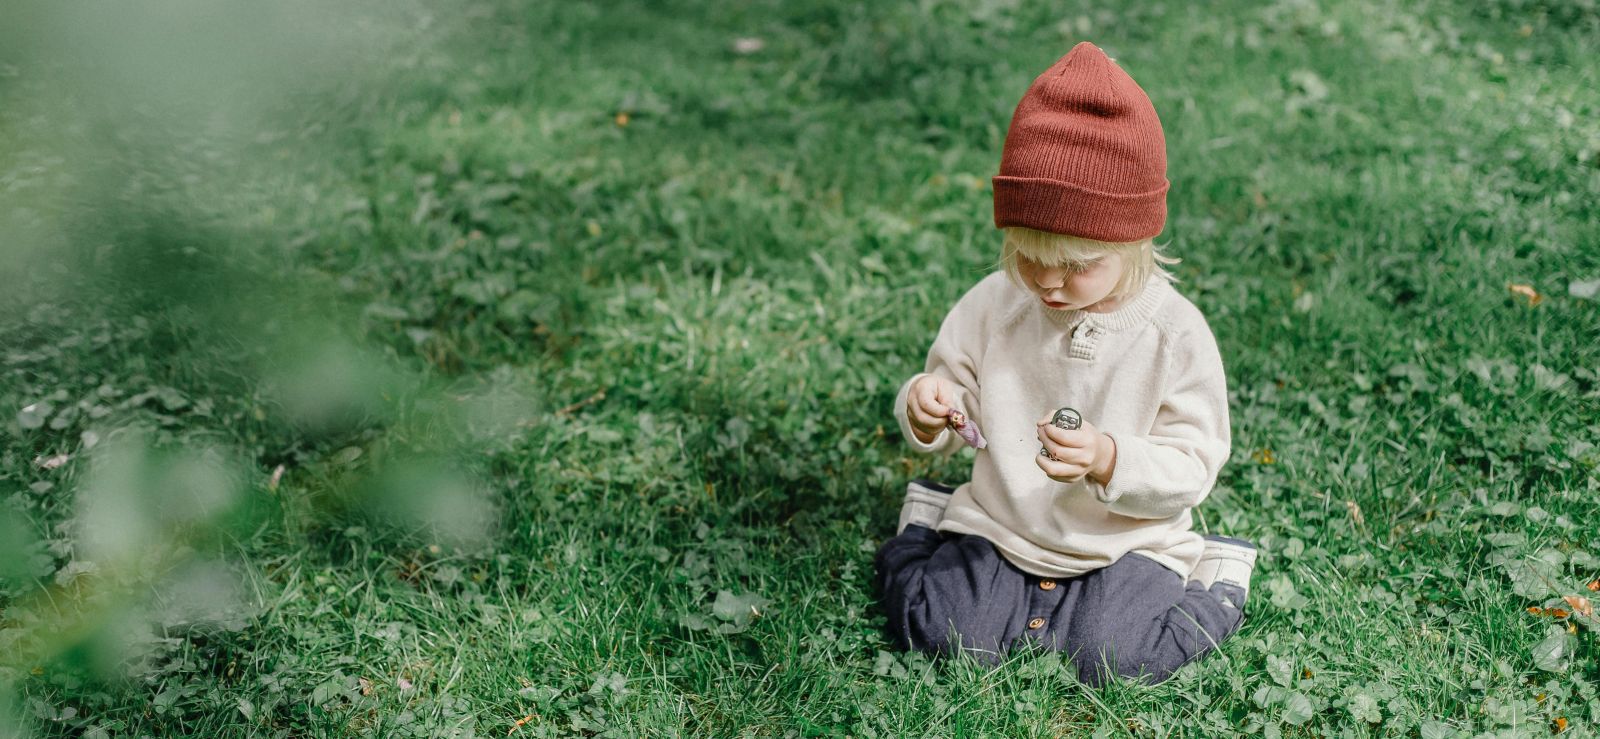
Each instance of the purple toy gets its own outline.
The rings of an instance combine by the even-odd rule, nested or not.
[[[948,420],[949,424],[968,445],[976,449],[982,449],[986,447],[986,441],[979,430],[977,424],[968,419],[964,414],[957,410],[952,409]]]

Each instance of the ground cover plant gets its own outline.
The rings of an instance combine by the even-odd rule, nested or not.
[[[1595,612],[1600,575],[1600,11],[1585,1],[1029,4],[1019,2],[503,3],[321,7],[290,3],[243,18],[176,2],[151,15],[97,16],[26,3],[0,36],[0,301],[0,736],[1236,736],[1583,736],[1600,724]],[[1228,368],[1235,451],[1196,526],[1253,540],[1262,548],[1244,628],[1218,652],[1161,685],[1083,689],[1053,655],[1020,655],[995,670],[892,652],[871,598],[871,552],[892,531],[906,480],[959,478],[969,460],[913,456],[896,436],[890,405],[952,302],[997,260],[989,186],[1011,109],[1033,75],[1083,38],[1098,42],[1146,87],[1166,126],[1172,183],[1167,233],[1182,291],[1208,315]]]

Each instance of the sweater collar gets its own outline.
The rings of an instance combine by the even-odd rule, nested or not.
[[[1051,309],[1034,298],[1033,302],[1052,323],[1071,329],[1084,322],[1108,332],[1117,332],[1142,325],[1152,317],[1171,288],[1167,281],[1158,275],[1152,275],[1138,295],[1111,312],[1101,313],[1077,309]]]

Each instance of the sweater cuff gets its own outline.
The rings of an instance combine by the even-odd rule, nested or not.
[[[1133,463],[1129,456],[1138,453],[1125,444],[1121,435],[1109,432],[1103,432],[1112,439],[1118,450],[1113,465],[1110,483],[1103,485],[1095,484],[1093,488],[1097,497],[1101,502],[1109,505],[1121,498],[1126,490],[1130,487]]]
[[[909,445],[915,450],[925,453],[936,453],[944,451],[949,445],[949,437],[955,433],[946,426],[928,443],[924,443],[917,439],[906,411],[910,388],[920,378],[928,374],[924,372],[915,375],[902,384],[896,398],[894,412],[903,435]]]

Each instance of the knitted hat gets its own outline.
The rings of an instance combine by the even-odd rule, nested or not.
[[[1015,109],[1004,144],[999,176],[993,178],[996,227],[1015,226],[1109,242],[1128,242],[1156,236],[1165,227],[1167,187],[1164,134],[1152,104],[1139,85],[1092,43],[1082,42],[1035,79]]]

